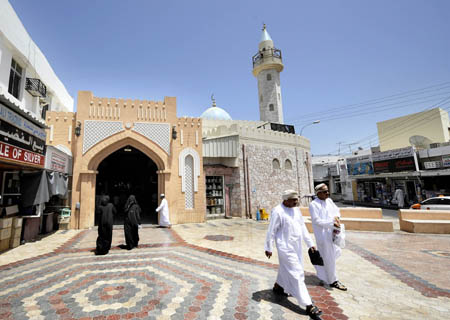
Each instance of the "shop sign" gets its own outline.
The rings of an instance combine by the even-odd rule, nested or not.
[[[383,152],[373,153],[372,155],[372,159],[374,162],[377,161],[381,161],[395,159],[400,159],[405,158],[414,157],[414,149],[411,147],[405,147],[407,148],[403,148],[395,149]]]
[[[46,134],[44,129],[40,128],[13,111],[1,104],[0,105],[0,141],[6,144],[18,147],[38,154],[45,155],[45,146]]]
[[[48,146],[47,149],[45,161],[45,168],[49,170],[65,173],[69,173],[69,170],[70,156],[63,152],[51,146]]]
[[[437,169],[441,167],[441,161],[431,161],[429,162],[424,162],[424,165],[425,169]]]
[[[37,153],[31,152],[21,148],[6,144],[0,141],[0,158],[12,160],[17,161],[24,163],[29,164],[44,166],[45,160],[44,156]]]
[[[357,175],[370,174],[374,174],[374,170],[372,162],[370,155],[363,155],[365,156],[361,156],[349,158],[346,159],[347,163],[347,169],[348,175]]]
[[[450,155],[443,155],[442,158],[442,166],[445,167],[450,167]]]
[[[414,157],[408,157],[410,158],[393,159],[382,161],[374,161],[373,164],[375,173],[397,172],[406,171],[415,171],[415,164]]]

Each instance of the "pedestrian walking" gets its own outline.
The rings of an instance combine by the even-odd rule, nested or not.
[[[158,218],[159,226],[165,228],[171,228],[171,226],[169,216],[169,210],[168,203],[165,197],[165,194],[161,194],[160,197],[162,199],[160,204],[156,211],[157,212],[159,216]]]
[[[314,265],[318,277],[322,282],[322,283],[346,292],[347,288],[338,280],[336,273],[336,261],[341,254],[341,248],[333,242],[333,231],[340,228],[340,213],[339,209],[329,197],[329,193],[327,185],[322,183],[315,187],[317,198],[310,203],[309,208],[318,251],[322,257],[323,261],[323,266],[318,265]]]
[[[106,196],[102,196],[97,212],[98,212],[98,237],[96,242],[96,246],[95,255],[104,255],[108,253],[111,247],[114,216],[116,214],[116,210],[113,204],[109,202],[109,196],[105,195]]]
[[[135,195],[130,195],[125,205],[124,234],[125,232],[126,249],[130,250],[138,246],[139,238],[138,230],[141,223],[140,212],[141,214],[141,209],[136,200]]]
[[[322,312],[312,301],[305,284],[302,249],[302,242],[306,243],[307,247],[314,251],[316,250],[310,237],[298,206],[298,193],[293,190],[285,190],[282,195],[282,203],[274,208],[271,213],[269,226],[266,237],[265,246],[265,254],[270,260],[273,250],[273,242],[275,239],[279,260],[279,269],[275,285],[273,291],[277,294],[289,294],[296,298],[300,306],[306,307],[306,312],[311,318],[318,319]]]

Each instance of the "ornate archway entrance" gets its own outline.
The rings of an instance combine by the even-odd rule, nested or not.
[[[114,218],[114,224],[123,224],[124,216],[124,205],[129,195],[135,195],[138,202],[142,210],[141,217],[142,223],[157,223],[157,216],[155,212],[158,202],[158,185],[157,166],[154,161],[138,149],[132,146],[128,145],[120,148],[102,160],[97,169],[98,172],[96,180],[96,207],[99,205],[102,195],[108,195],[116,208],[117,212]],[[98,216],[95,216],[95,224],[97,225]]]

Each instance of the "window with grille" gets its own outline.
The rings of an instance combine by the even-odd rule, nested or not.
[[[266,79],[267,77],[267,81],[271,81],[272,79],[272,78],[271,74],[267,74]]]
[[[269,111],[274,111],[274,105],[273,104],[269,104]]]
[[[22,72],[23,70],[17,62],[13,59],[12,60],[10,74],[8,90],[8,92],[18,99],[19,99],[19,93],[22,76]]]
[[[185,177],[185,208],[188,209],[193,209],[194,207],[194,160],[192,156],[188,154],[185,158],[185,173],[184,171]]]

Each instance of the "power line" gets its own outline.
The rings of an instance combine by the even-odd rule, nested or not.
[[[338,114],[333,114],[325,116],[320,118],[321,122],[324,121],[330,121],[337,120],[345,118],[351,118],[355,117],[362,116],[383,111],[408,107],[414,105],[434,102],[438,99],[443,95],[449,95],[450,91],[448,91],[424,97],[416,98],[408,100],[396,102],[379,106],[376,108],[372,107],[364,108],[360,110],[354,111],[345,111]],[[297,123],[298,120],[291,121],[290,123],[298,125],[309,122],[303,119],[301,122]],[[317,117],[317,112],[314,116]]]
[[[344,109],[348,110],[349,109],[354,109],[360,106],[364,106],[372,104],[376,104],[388,100],[393,100],[415,95],[425,94],[428,91],[433,91],[445,89],[450,87],[450,81],[443,83],[422,88],[407,91],[396,94],[391,95],[384,97],[373,99],[358,103],[350,104],[332,108],[321,110],[321,112],[325,112],[332,113],[333,111],[340,112]],[[300,121],[306,118],[317,117],[317,112],[313,112],[315,113],[303,114],[302,119],[294,120],[295,121]]]

